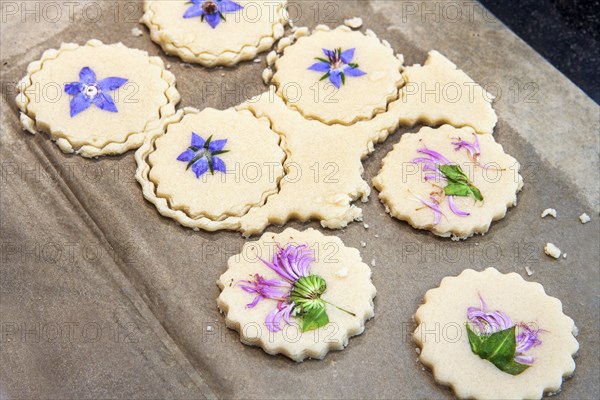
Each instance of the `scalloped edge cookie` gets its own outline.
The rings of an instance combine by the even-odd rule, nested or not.
[[[486,151],[482,149],[483,162],[492,162],[497,164],[497,158],[501,156],[507,161],[501,163],[503,168],[510,169],[506,172],[508,179],[491,183],[509,186],[507,193],[514,193],[513,197],[506,197],[506,203],[499,203],[493,195],[493,215],[489,219],[477,212],[479,223],[473,222],[474,215],[463,217],[454,216],[444,201],[440,206],[444,214],[439,224],[434,224],[433,212],[425,208],[419,211],[414,208],[421,206],[417,201],[411,202],[418,199],[414,194],[410,194],[411,187],[407,187],[406,179],[417,174],[421,177],[420,183],[426,184],[422,179],[423,172],[419,170],[411,174],[403,169],[406,164],[413,165],[411,160],[419,156],[415,149],[414,156],[401,156],[407,146],[411,148],[415,147],[414,140],[418,139],[422,140],[426,139],[448,141],[447,147],[453,147],[450,143],[452,139],[460,137],[464,140],[471,141],[471,137],[476,134],[472,128],[468,127],[457,129],[448,124],[437,128],[422,127],[417,133],[408,133],[403,135],[401,139],[385,157],[382,162],[382,166],[378,174],[373,180],[373,185],[379,192],[379,199],[385,206],[386,212],[396,219],[406,222],[416,229],[425,229],[440,237],[450,237],[454,240],[465,240],[476,234],[484,234],[488,232],[492,223],[505,217],[508,209],[517,205],[517,195],[522,189],[524,185],[523,179],[519,172],[520,166],[517,160],[505,153],[501,144],[497,143],[491,135],[478,135],[479,144],[486,147],[488,152],[492,150],[496,156],[491,158],[486,155]],[[462,152],[442,153],[452,161],[461,160],[459,164],[464,165],[472,162]],[[479,186],[478,182],[484,184],[490,190],[494,190],[497,186],[490,186],[483,176],[482,168],[476,168],[482,175],[474,179],[475,186]],[[463,210],[474,212],[479,210],[471,208]],[[421,213],[427,213],[428,217],[424,220]],[[485,188],[482,186],[482,193],[486,198]],[[399,202],[398,196],[402,196],[402,202]],[[409,208],[403,207],[407,204],[411,204]],[[440,135],[435,138],[431,135]],[[430,200],[422,195],[423,199]]]
[[[157,131],[161,131],[176,112],[175,107],[181,98],[176,88],[176,80],[174,75],[166,69],[163,61],[158,57],[148,56],[149,62],[162,68],[162,79],[169,85],[164,93],[168,102],[160,107],[160,117],[147,123],[143,132],[130,133],[124,142],[110,142],[102,147],[97,147],[90,144],[79,147],[73,146],[67,138],[57,135],[47,126],[38,126],[34,118],[28,114],[28,107],[29,99],[26,93],[28,89],[32,84],[31,76],[42,69],[43,63],[56,58],[60,52],[74,50],[82,46],[75,43],[62,43],[59,49],[49,49],[43,53],[41,59],[30,63],[27,68],[27,74],[17,85],[18,94],[15,100],[20,111],[20,120],[24,130],[32,134],[39,132],[46,132],[64,153],[75,153],[87,158],[92,158],[107,155],[117,155],[140,147],[144,141],[145,137]],[[84,46],[97,47],[106,45],[95,38],[86,42]],[[106,46],[117,46],[129,49],[128,47],[119,42]],[[147,55],[146,51],[138,50]]]
[[[160,214],[166,217],[173,219],[182,226],[197,230],[201,229],[207,231],[230,230],[235,231],[241,229],[241,221],[252,209],[262,207],[270,197],[275,195],[279,192],[280,182],[277,186],[277,191],[264,193],[259,206],[251,206],[242,216],[230,216],[220,220],[215,220],[205,217],[193,218],[183,211],[171,208],[167,199],[157,195],[155,183],[149,177],[151,167],[148,161],[148,157],[154,150],[154,142],[166,132],[168,125],[177,123],[182,120],[186,114],[197,114],[201,112],[197,109],[190,107],[186,107],[178,112],[168,120],[165,125],[165,129],[154,131],[152,134],[147,136],[143,144],[135,153],[135,157],[137,165],[136,174],[136,179],[140,185],[145,199],[154,204]],[[288,152],[285,145],[285,138],[280,136],[280,147],[287,156]],[[235,112],[248,112],[249,111],[237,110]],[[268,122],[266,119],[256,118],[260,120]]]
[[[415,314],[417,328],[413,335],[413,340],[421,348],[419,360],[432,371],[435,381],[452,389],[458,398],[492,399],[501,398],[519,399],[542,398],[544,394],[552,394],[559,391],[564,378],[572,376],[575,370],[574,358],[580,346],[574,336],[577,330],[573,320],[564,314],[561,301],[546,294],[543,287],[538,283],[525,281],[518,273],[503,274],[492,267],[480,272],[470,269],[464,270],[459,276],[443,278],[438,288],[427,291],[424,301]],[[467,307],[479,305],[478,291],[491,309],[504,311],[512,320],[535,325],[542,330],[539,334],[542,344],[527,351],[535,358],[534,365],[519,375],[511,375],[503,372],[490,362],[482,359],[472,352],[466,335]],[[447,328],[444,341],[444,328],[451,325],[461,327],[460,335],[453,335],[458,331]],[[428,321],[433,327],[427,326]],[[434,337],[438,339],[426,340]]]
[[[216,281],[221,291],[217,301],[218,307],[225,316],[226,327],[239,332],[241,342],[247,345],[258,346],[270,355],[281,354],[301,363],[306,358],[323,359],[329,351],[342,350],[347,346],[350,337],[362,334],[365,329],[365,322],[374,317],[374,299],[377,291],[371,280],[372,269],[363,262],[358,250],[347,246],[337,237],[324,235],[320,232],[310,228],[302,232],[289,228],[279,234],[265,233],[258,241],[246,243],[241,254],[228,258],[228,270]],[[253,296],[234,284],[240,280],[248,278],[248,274],[259,273],[268,279],[278,276],[257,258],[247,259],[254,248],[259,247],[262,258],[271,259],[276,242],[283,247],[290,242],[297,245],[306,244],[312,249],[318,244],[311,273],[322,276],[327,281],[327,290],[323,297],[351,309],[358,316],[351,316],[330,306],[326,307],[330,320],[329,324],[315,330],[300,333],[296,326],[287,325],[285,329],[274,333],[267,330],[264,318],[277,303],[273,300],[262,300],[255,308],[249,309],[245,306],[252,301]],[[335,295],[336,288],[343,291],[339,300]],[[252,329],[241,329],[242,326],[251,326]],[[294,330],[294,340],[292,335],[287,328]]]
[[[275,85],[277,95],[283,99],[286,106],[302,114],[308,120],[315,120],[327,125],[338,125],[351,126],[360,121],[367,121],[373,119],[374,117],[387,111],[389,105],[400,98],[400,91],[405,82],[402,72],[404,69],[403,63],[404,59],[402,55],[393,56],[393,50],[390,44],[385,40],[379,39],[373,30],[368,29],[364,32],[356,31],[345,25],[339,26],[333,29],[325,25],[318,25],[312,32],[307,28],[298,28],[290,35],[280,40],[276,50],[268,54],[267,59],[268,66],[263,72],[263,79],[266,84],[270,83]],[[291,104],[283,95],[277,72],[281,58],[285,56],[285,50],[298,43],[304,38],[308,37],[315,33],[324,32],[336,32],[334,31],[346,32],[356,35],[360,34],[368,38],[374,39],[387,49],[390,49],[393,59],[398,61],[398,68],[399,76],[396,85],[396,89],[393,94],[387,95],[375,106],[368,116],[354,116],[352,120],[342,120],[338,119],[329,121],[325,121],[322,116],[310,113],[306,113],[299,105]],[[316,75],[315,84],[319,83],[318,79],[319,75]],[[322,56],[322,54],[317,54],[314,56]],[[309,59],[309,63],[315,60]],[[368,79],[368,75],[362,78]],[[370,106],[374,106],[370,104],[364,107]]]
[[[238,51],[228,50],[215,54],[209,52],[195,53],[186,47],[178,46],[174,43],[173,39],[168,37],[161,29],[161,27],[153,22],[154,12],[150,6],[153,0],[144,0],[144,14],[141,19],[140,22],[147,26],[150,32],[151,39],[161,47],[165,53],[176,56],[186,62],[197,63],[207,67],[223,66],[230,67],[235,65],[241,62],[254,59],[258,54],[266,51],[272,48],[276,41],[283,37],[287,23],[285,8],[288,0],[275,0],[281,4],[277,11],[278,16],[278,20],[273,23],[271,36],[262,36],[257,43],[249,43],[244,46]]]

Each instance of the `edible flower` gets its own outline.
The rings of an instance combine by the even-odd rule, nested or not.
[[[80,70],[79,76],[80,81],[65,84],[65,93],[75,96],[71,99],[70,106],[70,116],[73,117],[90,107],[93,104],[103,110],[111,112],[118,112],[117,108],[112,98],[108,93],[119,88],[126,83],[128,79],[117,77],[109,77],[98,81],[95,72],[89,67],[85,67]]]
[[[310,273],[311,264],[315,261],[313,251],[306,245],[295,246],[291,244],[283,248],[278,245],[277,251],[270,262],[259,257],[262,262],[279,275],[280,279],[274,279],[268,280],[258,274],[254,275],[253,280],[244,280],[239,283],[240,287],[248,293],[257,294],[252,302],[246,306],[253,309],[263,298],[277,301],[277,306],[265,317],[265,325],[270,332],[277,332],[282,330],[282,321],[286,324],[291,324],[291,316],[300,319],[302,332],[318,329],[330,322],[325,308],[328,304],[354,316],[356,315],[334,305],[321,298],[327,289],[326,281],[321,277]]]
[[[349,49],[344,51],[340,48],[333,50],[322,49],[327,58],[327,59],[317,57],[318,62],[308,68],[309,70],[326,73],[319,79],[322,81],[328,78],[331,83],[338,89],[346,82],[346,76],[359,77],[365,75],[366,73],[358,68],[358,64],[352,62],[355,52],[355,48]]]
[[[228,139],[212,141],[212,135],[206,140],[192,131],[192,142],[190,147],[177,158],[178,161],[188,162],[186,170],[191,167],[197,178],[209,171],[214,175],[215,170],[226,174],[226,164],[218,155],[224,154],[229,152],[229,150],[223,150]]]
[[[513,375],[518,375],[535,363],[534,357],[523,354],[528,350],[542,344],[538,336],[541,330],[532,328],[524,323],[514,324],[509,316],[501,310],[490,311],[480,294],[480,307],[468,307],[467,312],[467,330],[471,350],[481,358],[489,361],[503,371]]]
[[[206,21],[214,29],[218,26],[221,21],[226,21],[224,13],[231,13],[243,9],[243,6],[231,0],[191,0],[192,5],[187,9],[183,16],[186,19],[200,16],[202,21]]]

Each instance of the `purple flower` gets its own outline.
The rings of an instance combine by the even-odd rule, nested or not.
[[[247,305],[248,308],[252,308],[256,306],[261,299],[271,299],[280,301],[284,301],[288,296],[291,287],[288,282],[275,279],[268,280],[256,273],[253,281],[246,280],[241,282],[240,287],[248,293],[256,293],[257,295],[251,303]]]
[[[185,18],[201,17],[201,21],[207,20],[206,21],[214,30],[221,21],[227,21],[223,13],[231,13],[243,9],[243,6],[231,0],[191,0],[192,5],[187,9],[183,16]]]
[[[430,196],[430,201],[423,199],[418,196],[414,195],[422,204],[431,209],[434,213],[434,225],[438,225],[440,221],[442,216],[444,215],[440,209],[440,204],[439,200],[435,197],[434,196]]]
[[[470,213],[463,211],[458,208],[454,202],[453,196],[447,196],[449,208],[454,214],[459,216],[461,217],[465,217],[470,216]]]
[[[83,67],[79,73],[80,81],[65,84],[65,92],[70,95],[75,96],[71,99],[70,106],[70,116],[73,117],[90,107],[93,104],[99,108],[111,112],[118,112],[117,108],[112,98],[107,92],[115,90],[119,88],[129,80],[117,77],[109,77],[97,82],[96,75],[92,69],[88,67]]]
[[[311,264],[314,260],[313,251],[306,245],[297,246],[289,245],[284,248],[278,247],[278,251],[273,258],[273,262],[269,262],[261,258],[261,261],[285,279],[292,285],[302,277],[310,276],[309,275]]]
[[[307,245],[289,245],[284,248],[279,247],[273,258],[272,263],[261,258],[262,262],[278,274],[284,281],[273,280],[263,282],[271,282],[268,289],[262,293],[273,294],[277,288],[287,288],[286,292],[282,295],[278,294],[274,296],[262,296],[279,301],[277,306],[266,318],[265,323],[269,331],[273,332],[277,332],[281,330],[281,320],[283,319],[286,324],[290,324],[290,317],[296,305],[289,298],[295,284],[300,278],[310,276],[310,271],[311,263],[315,261],[313,251],[309,249]]]
[[[212,140],[212,134],[206,141],[201,137],[192,131],[192,145],[176,159],[179,161],[188,162],[187,169],[191,167],[197,178],[209,171],[214,175],[215,170],[226,174],[226,166],[224,161],[216,156],[229,152],[228,150],[223,150],[228,140]]]
[[[476,328],[475,332],[479,335],[490,335],[513,327],[514,325],[509,316],[501,311],[490,311],[480,294],[480,308],[470,306],[467,310],[467,317],[472,327]],[[538,336],[540,329],[533,329],[524,323],[517,324],[516,343],[516,349],[514,361],[524,364],[531,364],[535,361],[533,357],[522,354],[530,349],[539,345],[542,343]]]
[[[458,141],[451,143],[456,146],[454,151],[459,151],[464,148],[467,152],[469,154],[469,158],[475,163],[479,163],[479,159],[481,154],[481,151],[478,139],[477,134],[473,133],[475,139],[473,143],[470,143],[459,138],[454,139]]]
[[[354,48],[343,51],[340,48],[333,50],[322,49],[328,59],[326,59],[317,57],[318,62],[308,68],[309,70],[326,73],[320,78],[323,80],[329,78],[330,82],[338,89],[344,84],[345,84],[346,76],[359,77],[365,75],[366,73],[358,68],[358,64],[352,63],[353,57],[354,59],[355,48]]]

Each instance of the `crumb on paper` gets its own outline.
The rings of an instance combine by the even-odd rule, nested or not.
[[[192,68],[193,66],[189,63],[181,63],[182,67],[188,69]]]
[[[349,271],[347,267],[345,267],[339,270],[335,273],[337,277],[343,278],[347,277],[349,273]]]
[[[166,64],[166,68],[169,69],[171,69],[171,64]]]
[[[567,253],[564,253],[563,256],[563,258],[567,258]]]
[[[365,248],[367,244],[366,242],[362,241],[361,242],[361,247]]]
[[[419,353],[420,355],[421,351],[419,347],[417,347],[416,346],[415,351],[418,355]]]
[[[206,328],[206,331],[209,332],[213,332],[214,328],[210,325],[209,324]]]
[[[551,208],[548,208],[543,211],[541,215],[541,218],[544,218],[549,215],[555,218],[557,217],[557,213],[555,209]]]
[[[369,225],[365,223],[364,225],[363,225],[365,229],[369,229],[370,226]]]
[[[526,265],[525,269],[528,276],[532,276],[534,273],[533,269],[531,267],[527,266]]]
[[[135,27],[131,29],[131,34],[136,37],[141,37],[143,35],[143,31],[139,28],[137,27]]]
[[[362,18],[358,17],[353,17],[355,18],[346,19],[344,22],[345,25],[353,29],[357,29],[361,27],[363,25],[363,21]]]
[[[372,259],[371,264],[372,267],[376,267],[376,260],[374,259]]]
[[[577,337],[579,334],[579,330],[577,326],[575,325],[574,324],[572,331],[573,336]]]
[[[545,247],[544,246],[544,250],[547,255],[556,259],[560,258],[561,254],[561,250],[558,247],[551,243],[547,243]]]
[[[591,221],[591,220],[590,216],[586,213],[583,213],[579,218],[582,224],[585,224]]]
[[[257,58],[256,58],[252,61],[255,63],[261,63],[261,58],[259,57]]]

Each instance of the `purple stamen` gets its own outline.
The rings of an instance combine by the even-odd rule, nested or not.
[[[454,202],[453,196],[447,196],[449,208],[456,215],[457,215],[461,217],[465,217],[470,216],[470,213],[463,211],[458,208]]]

